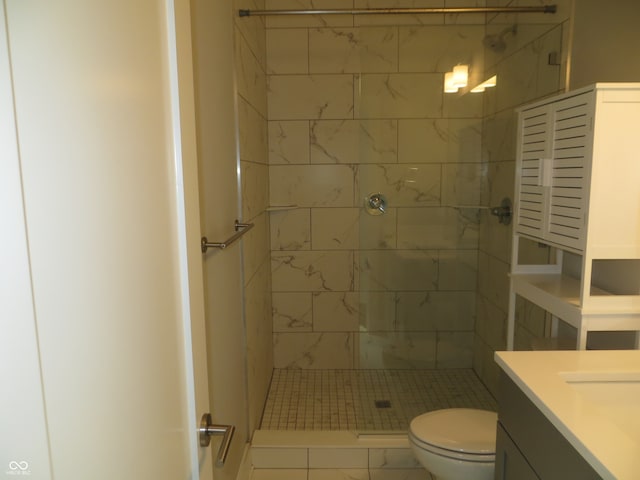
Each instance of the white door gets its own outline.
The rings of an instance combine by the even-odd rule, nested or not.
[[[0,14],[0,340],[0,477],[26,476],[35,479],[180,479],[213,478],[209,452],[198,445],[197,422],[208,406],[201,253],[199,249],[199,218],[188,0],[117,0],[88,2],[79,0],[4,0]]]

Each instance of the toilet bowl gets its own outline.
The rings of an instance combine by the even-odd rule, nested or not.
[[[445,409],[426,413],[415,418],[411,422],[409,430],[409,440],[412,451],[423,467],[439,480],[492,480],[494,475],[497,417],[496,412],[474,409]]]

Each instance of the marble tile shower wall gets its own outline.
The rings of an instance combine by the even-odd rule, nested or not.
[[[487,170],[487,181],[483,184],[482,201],[483,205],[499,205],[504,196],[513,199],[516,149],[516,107],[559,92],[564,87],[568,39],[568,24],[571,7],[571,0],[541,0],[527,4],[557,3],[558,12],[553,16],[541,14],[497,15],[487,20],[487,34],[497,34],[517,24],[517,33],[505,35],[505,51],[495,52],[487,49],[485,53],[486,76],[498,74],[498,86],[485,92],[483,122],[483,157]],[[510,268],[512,226],[506,228],[488,215],[486,210],[481,212],[479,249],[476,335],[474,349],[474,368],[487,387],[495,394],[497,390],[498,369],[493,359],[494,351],[506,349],[506,329],[509,283],[507,274]],[[527,350],[532,348],[532,338],[544,336],[545,312],[532,304],[518,299],[515,349]],[[543,263],[548,260],[550,251],[533,243],[525,243],[522,254],[529,263]],[[490,2],[492,6],[518,6],[526,2],[512,0]],[[549,64],[549,53],[558,53],[559,65]]]
[[[273,365],[271,303],[271,281],[269,240],[268,187],[267,106],[265,28],[263,19],[257,18],[236,18],[234,24],[234,60],[236,69],[238,142],[241,172],[242,220],[256,224],[243,239],[244,310],[247,354],[247,377],[249,408],[249,432],[258,428],[268,391]],[[235,11],[241,8],[264,9],[264,0],[235,0],[234,5]]]
[[[271,17],[267,19],[267,48],[270,228],[275,368],[444,368],[471,367],[473,351],[478,253],[479,209],[461,207],[479,205],[486,166],[481,162],[482,95],[443,95],[443,73],[459,63],[472,64],[472,76],[482,71],[484,16],[376,17]],[[348,8],[344,0],[317,2],[267,0],[266,8]],[[380,191],[389,205],[384,215],[368,215],[364,208],[364,197]],[[374,1],[356,6],[378,6]]]

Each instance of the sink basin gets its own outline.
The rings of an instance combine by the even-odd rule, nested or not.
[[[581,398],[596,408],[601,415],[613,423],[624,432],[636,441],[640,441],[640,372],[634,371],[608,371],[604,372],[561,372],[560,375],[574,391],[578,393]]]

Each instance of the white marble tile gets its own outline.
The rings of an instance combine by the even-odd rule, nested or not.
[[[426,249],[443,248],[449,249],[462,248],[477,248],[479,235],[479,222],[480,218],[477,209],[457,209],[445,207],[426,207],[422,208],[398,208],[398,248],[407,249]]]
[[[288,251],[309,250],[311,246],[311,238],[310,209],[306,208],[296,208],[296,209],[276,211],[270,212],[270,228],[271,250],[277,250]]]
[[[498,390],[500,369],[497,365],[494,359],[495,351],[481,340],[477,338],[474,344],[474,369],[478,374],[479,377],[490,392],[497,398],[498,394]]]
[[[476,335],[483,339],[484,342],[495,350],[501,350],[506,349],[506,330],[507,316],[506,312],[501,310],[485,297],[479,294],[477,302],[477,317],[475,329]]]
[[[478,257],[478,293],[492,302],[503,311],[507,311],[508,305],[509,279],[508,278],[509,264],[499,260],[480,251]]]
[[[244,17],[235,16],[234,27],[246,41],[248,46],[261,65],[266,69],[266,58],[265,31],[264,21],[258,17],[248,18]],[[264,8],[264,1],[257,0],[234,0],[234,9],[236,10],[249,8],[253,9]],[[198,15],[197,9],[192,9],[192,15]]]
[[[263,164],[267,163],[268,142],[267,135],[267,123],[264,117],[259,113],[241,97],[238,97],[238,104],[239,146],[241,160],[249,161]]]
[[[269,150],[269,163],[273,165],[278,164],[309,164],[309,122],[302,120],[300,121],[268,121],[268,128]]]
[[[438,259],[437,252],[428,250],[396,250],[392,251],[361,251],[358,260],[359,286],[361,290],[413,291],[433,290],[436,288],[438,273]]]
[[[443,102],[443,111],[442,116],[446,118],[473,118],[478,119],[482,117],[483,111],[483,97],[484,96],[472,93],[450,93],[444,95]]]
[[[438,332],[437,337],[437,343],[436,368],[471,368],[473,364],[473,350],[474,334],[471,330],[470,332]]]
[[[270,279],[269,264],[265,263],[251,278],[244,288],[247,365],[247,381],[249,412],[249,428],[251,432],[258,427],[268,392],[272,372],[273,358],[271,308]]]
[[[370,469],[370,480],[434,480],[435,478],[423,468],[417,468],[413,469]]]
[[[308,292],[272,292],[272,298],[273,320],[273,332],[308,332],[312,331],[313,325],[312,302],[312,294]]]
[[[275,469],[254,469],[249,480],[308,480],[308,469],[295,469],[291,468]]]
[[[308,33],[307,29],[268,29],[266,32],[267,70],[269,74],[305,74],[309,73],[309,68]]]
[[[324,331],[329,332],[358,332],[360,315],[360,294],[357,292],[315,292],[313,295],[313,316],[314,318],[313,329],[318,332]]]
[[[470,65],[475,57],[483,54],[483,48],[484,25],[445,25],[443,26],[428,26],[400,27],[399,32],[400,51],[399,68],[401,72],[443,72],[451,71],[454,66],[460,64]]]
[[[481,188],[483,184],[483,180],[487,174],[487,166],[483,164],[470,163],[443,164],[442,171],[442,181],[441,200],[443,205],[457,206],[461,205],[468,206],[476,206],[480,205],[481,195]]]
[[[396,28],[386,27],[362,27],[358,28],[321,28],[309,30],[309,68],[311,73],[353,73],[376,72],[396,72],[398,68],[398,37]]]
[[[524,264],[546,264],[553,263],[555,257],[554,254],[554,249],[550,247],[532,240],[521,238],[519,242],[519,259]],[[580,263],[579,257],[565,251],[565,262],[572,257],[574,258],[574,262]],[[580,267],[576,267],[576,271]],[[507,260],[505,263],[509,263]]]
[[[496,101],[496,107],[497,111],[501,111],[521,105],[535,98],[537,86],[537,74],[536,69],[531,67],[539,62],[539,53],[536,48],[536,42],[534,42],[517,51],[512,55],[496,66],[497,75],[500,80],[495,92],[497,96]]]
[[[272,252],[272,287],[274,292],[317,291],[345,291],[352,290],[354,282],[353,275],[353,253],[346,251],[311,251],[309,252],[296,252],[284,253]]]
[[[364,332],[389,331],[395,329],[396,319],[396,294],[392,292],[362,291],[359,292],[360,298],[360,305],[359,309],[360,317],[359,331]]]
[[[460,250],[454,251],[440,250],[438,258],[439,267],[438,286],[438,290],[475,291],[477,282],[476,280],[478,268],[478,254],[476,250]]]
[[[449,163],[457,162],[470,163],[477,163],[482,161],[481,151],[482,145],[482,124],[481,120],[458,119],[447,119],[447,153],[446,158]]]
[[[264,211],[269,205],[269,199],[268,166],[264,164],[258,163],[241,161],[241,180],[242,204],[243,218],[248,220],[253,218]]]
[[[236,82],[238,91],[238,95],[242,96],[250,104],[265,118],[267,117],[267,87],[266,74],[262,65],[258,61],[240,33],[236,30],[234,46],[235,48]]]
[[[353,368],[353,342],[351,333],[333,333],[274,333],[274,368],[340,369]]]
[[[482,125],[481,120],[462,119],[410,119],[398,121],[398,158],[400,163],[429,163],[462,162],[467,163],[480,162],[482,158]]]
[[[356,368],[375,369],[395,369],[434,368],[436,363],[436,332],[413,332],[409,334],[401,332],[378,332],[376,333],[362,333],[356,334],[357,339],[356,352]]]
[[[309,469],[320,468],[349,469],[366,469],[368,466],[368,449],[364,448],[309,448]]]
[[[517,24],[513,23],[488,24],[486,28],[486,35],[502,35],[504,42],[504,50],[499,51],[489,48],[485,48],[485,67],[489,68],[504,60],[526,45],[545,34],[547,32],[556,25],[545,24],[537,25],[526,22],[522,22]],[[512,30],[514,25],[516,25],[516,33]]]
[[[447,161],[450,139],[450,135],[448,126],[449,120],[445,119],[402,119],[398,121],[398,161],[401,163],[443,163]]]
[[[259,469],[304,469],[308,468],[308,452],[306,448],[273,448],[251,447],[251,457],[254,468]]]
[[[262,268],[263,264],[270,265],[269,234],[268,215],[264,212],[257,217],[251,219],[255,226],[246,234],[242,238],[241,242],[244,260],[243,267],[245,282],[249,281],[258,269]],[[231,228],[230,232],[234,231]]]
[[[545,336],[545,325],[547,316],[547,312],[537,305],[518,296],[516,303],[516,322],[527,330],[536,338],[541,338]]]
[[[369,473],[367,469],[357,468],[346,468],[342,469],[330,468],[324,468],[322,469],[310,469],[309,472],[308,480],[369,480]]]
[[[315,27],[342,26],[353,26],[353,15],[292,15],[290,16],[270,16],[266,18],[266,22],[267,28]],[[345,8],[344,0],[265,0],[265,8],[271,10],[291,10],[336,9]]]
[[[405,14],[399,15],[361,15],[354,18],[355,25],[388,25],[392,26],[401,25],[431,25],[444,23],[444,15],[440,14]],[[354,5],[355,8],[409,8],[413,7],[436,8],[440,8],[444,6],[443,0],[355,0]]]
[[[313,294],[314,331],[385,331],[394,329],[395,311],[395,294],[386,292],[317,292]]]
[[[395,469],[418,468],[422,468],[410,448],[371,448],[369,451],[369,469]]]
[[[442,89],[443,75],[438,73],[405,73],[401,74],[360,74],[356,80],[355,103],[355,118],[422,118],[426,117],[437,118],[442,117],[443,107],[443,94]]]
[[[359,238],[359,248],[363,250],[374,249],[387,249],[394,248],[396,244],[397,215],[398,209],[394,208],[387,208],[383,215],[371,215],[363,208],[360,209],[359,226],[360,235]],[[368,200],[362,199],[363,204]]]
[[[517,136],[516,131],[517,120],[516,113],[512,110],[508,110],[486,118],[483,123],[483,155],[486,161],[490,162],[511,161],[515,161],[516,151],[516,140]]]
[[[468,25],[478,25],[485,26],[485,19],[486,15],[481,13],[475,14],[450,14],[445,14],[445,24]],[[485,7],[487,3],[486,0],[445,0],[445,7],[449,8],[460,7]]]
[[[380,164],[376,165],[360,165],[358,169],[356,196],[361,199],[372,193],[381,193],[386,197],[389,208],[402,207],[413,207],[435,205],[440,204],[441,186],[441,166],[436,164]]]
[[[313,208],[312,213],[312,243],[313,249],[337,250],[360,249],[386,249],[395,247],[396,227],[396,209],[390,208],[382,215],[370,215],[362,208]]]
[[[310,133],[310,151],[311,163],[397,163],[397,120],[319,120],[311,122]]]
[[[314,249],[322,250],[350,250],[357,249],[358,245],[359,231],[359,209],[355,208],[313,208],[311,214],[312,245]]]
[[[353,75],[335,74],[337,75],[273,75],[269,77],[267,98],[268,96],[269,120],[332,119],[353,118]]]
[[[353,206],[354,171],[350,166],[342,165],[293,165],[287,166],[271,165],[269,169],[270,193],[270,202],[271,206],[294,205],[301,207],[349,207]]]
[[[511,262],[511,227],[498,222],[498,217],[491,215],[487,209],[482,214],[480,243],[479,244],[481,249],[504,262]],[[488,177],[485,187],[487,191],[483,192],[483,197],[482,202],[491,206],[499,206],[504,198],[508,198],[513,201],[514,195],[513,190],[514,186],[515,162],[499,162],[489,164]]]
[[[505,262],[510,262],[511,256],[511,252],[512,232],[511,227],[500,223],[498,217],[491,215],[488,210],[482,212],[479,242],[479,249]]]
[[[400,331],[473,331],[475,320],[476,296],[475,292],[397,292],[397,313],[396,328]]]

